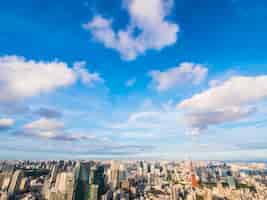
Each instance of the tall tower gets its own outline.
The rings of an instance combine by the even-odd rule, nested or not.
[[[191,161],[190,165],[191,177],[191,186],[194,190],[198,185],[198,183],[196,177],[195,172],[192,161]]]

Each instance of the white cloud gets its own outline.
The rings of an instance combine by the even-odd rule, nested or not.
[[[64,131],[64,123],[60,121],[53,119],[41,118],[41,119],[34,121],[25,125],[24,125],[22,133],[27,136],[33,136],[45,139],[57,139],[68,140],[70,139],[68,135],[64,135],[62,132]]]
[[[155,133],[149,132],[147,132],[143,133],[145,132],[134,131],[136,132],[122,132],[121,135],[123,138],[131,139],[142,138],[146,138],[148,139],[157,137],[155,135]]]
[[[15,121],[13,119],[9,118],[0,118],[0,130],[3,129],[7,129],[12,127],[15,123]]]
[[[64,123],[63,123],[59,121],[45,118],[40,118],[42,119],[37,120],[25,125],[24,128],[29,130],[33,130],[48,131],[62,129],[64,128]]]
[[[214,87],[218,86],[221,82],[220,80],[214,79],[215,80],[210,80],[209,83],[208,83],[210,87]]]
[[[190,128],[193,128],[197,133],[211,125],[217,124],[221,124],[227,122],[231,122],[239,120],[244,118],[256,112],[256,104],[263,100],[267,97],[267,76],[245,77],[247,76],[235,76],[217,86],[216,85],[212,87],[206,91],[195,95],[191,98],[183,101],[177,105],[177,108],[181,110],[182,109],[187,112],[185,119]]]
[[[164,91],[169,89],[179,84],[182,84],[188,82],[192,82],[192,84],[198,84],[202,82],[205,79],[208,72],[208,69],[204,66],[200,64],[196,64],[187,62],[183,62],[179,66],[171,68],[165,71],[153,70],[149,72],[149,74],[152,78],[153,81],[156,85],[156,89],[159,91]]]
[[[233,69],[229,69],[231,70],[228,70],[222,74],[219,74],[214,77],[213,78],[213,79],[208,82],[208,84],[211,88],[212,87],[218,86],[223,83],[227,80],[232,77],[238,76],[239,72]]]
[[[22,130],[21,133],[27,136],[34,136],[43,139],[49,139],[65,141],[89,140],[97,140],[96,136],[91,134],[72,133],[68,133],[66,132],[64,123],[60,121],[55,119],[41,118],[41,119],[34,121],[24,125]]]
[[[76,74],[81,80],[84,84],[93,84],[99,82],[101,83],[105,81],[100,77],[101,76],[97,73],[89,73],[86,69],[85,67],[86,63],[85,61],[82,61],[74,63],[74,67],[73,68],[76,73]]]
[[[26,61],[24,57],[11,56],[0,57],[0,66],[1,70],[0,77],[0,90],[1,88],[0,100],[8,100],[16,98],[25,97],[30,97],[38,94],[42,92],[49,92],[56,88],[60,87],[67,86],[75,82],[75,76],[65,63],[56,61],[50,62],[44,62],[42,61],[38,62],[31,60]]]
[[[133,122],[135,122],[141,120],[150,120],[156,117],[161,114],[161,113],[153,111],[148,111],[146,112],[140,112],[134,113],[130,115],[128,121]]]
[[[231,78],[220,85],[216,87],[213,87],[202,93],[195,95],[191,98],[183,101],[178,105],[178,108],[187,109],[209,110],[213,110],[217,108],[232,107],[244,105],[254,103],[267,97],[267,76],[246,77],[244,76],[237,76]]]
[[[125,129],[140,128],[149,129],[158,124],[154,122],[157,121],[158,121],[161,113],[157,111],[142,111],[144,112],[139,112],[131,113],[128,118],[127,121],[120,123],[116,123],[111,125],[110,128],[119,129]]]
[[[0,66],[1,70],[0,77],[0,88],[1,92],[0,97],[0,101],[7,102],[34,96],[38,95],[44,92],[50,92],[58,88],[70,86],[76,82],[79,77],[86,83],[90,82],[99,81],[100,77],[96,74],[91,74],[87,72],[83,66],[77,67],[77,63],[75,69],[70,68],[66,63],[55,60],[50,62],[41,61],[27,60],[23,57],[13,56],[4,56],[0,58]]]
[[[103,17],[100,15],[95,16],[91,21],[83,25],[83,28],[90,31],[95,39],[105,45],[105,47],[114,49],[118,51],[124,59],[129,60],[134,60],[138,56],[145,53],[145,51],[151,49],[160,50],[165,47],[174,44],[177,40],[177,34],[179,31],[179,26],[166,20],[166,18],[170,13],[170,11],[173,5],[173,0],[130,0],[125,2],[125,6],[129,15],[130,19],[129,23],[125,29],[121,29],[116,32],[112,27],[112,21]],[[135,32],[138,31],[138,34]]]
[[[53,138],[57,136],[57,133],[52,131],[41,131],[37,132],[32,132],[34,135],[42,138]]]
[[[125,84],[126,87],[132,87],[136,82],[136,78],[132,78],[132,79],[127,80]]]

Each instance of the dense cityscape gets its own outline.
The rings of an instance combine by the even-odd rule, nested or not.
[[[257,163],[232,163],[196,161],[198,162],[186,161],[177,162],[165,161],[81,161],[61,160],[59,161],[1,161],[0,168],[0,200],[7,200],[11,199],[36,200],[41,199],[48,200],[202,200],[218,200],[222,199],[237,200],[267,200],[267,168],[265,164]]]

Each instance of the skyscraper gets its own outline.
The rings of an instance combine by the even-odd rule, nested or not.
[[[8,189],[8,193],[11,195],[12,195],[19,191],[20,182],[23,177],[23,171],[21,170],[16,170],[13,175],[12,178],[10,185]]]
[[[99,186],[94,184],[93,184],[91,185],[90,186],[90,198],[88,199],[93,200],[98,200],[98,190]]]
[[[74,175],[76,184],[74,187],[75,187],[74,195],[75,199],[80,200],[88,200],[89,196],[89,164],[85,163],[82,163],[78,162],[75,167],[74,171]]]
[[[111,163],[111,167],[110,171],[111,169],[110,174],[111,172],[110,176],[111,180],[109,181],[111,181],[111,185],[113,188],[117,188],[119,185],[119,166],[120,166],[118,161],[112,161]]]

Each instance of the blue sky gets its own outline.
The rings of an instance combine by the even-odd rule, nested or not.
[[[266,160],[267,146],[266,106],[267,88],[267,38],[267,5],[266,1],[226,0],[222,1],[170,0],[125,0],[109,1],[105,0],[47,1],[34,0],[2,2],[0,9],[0,141],[1,159],[103,158],[186,159],[190,157],[196,159],[259,160]]]

